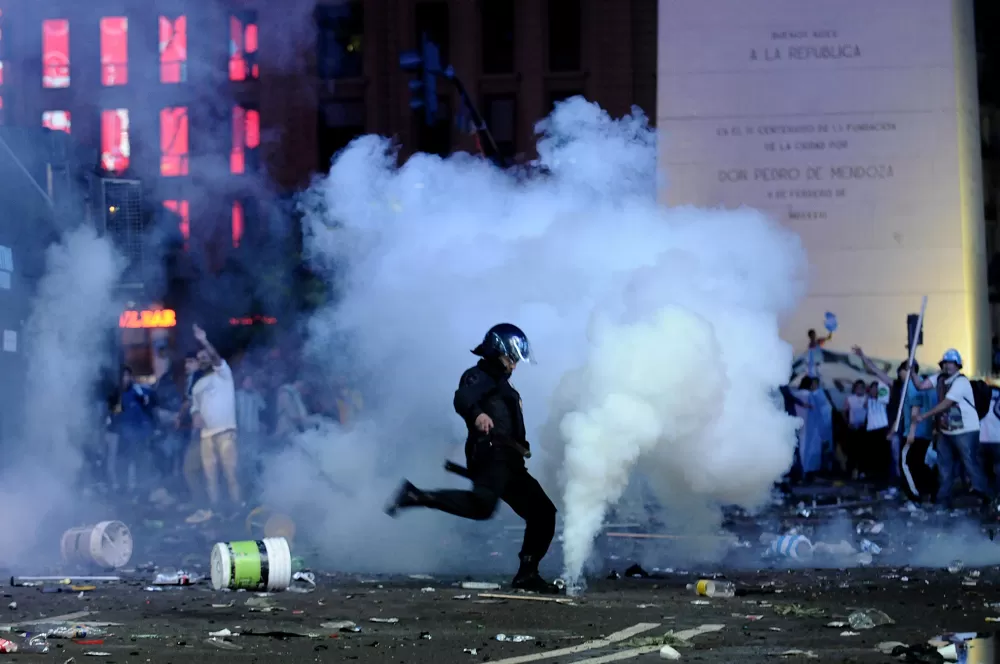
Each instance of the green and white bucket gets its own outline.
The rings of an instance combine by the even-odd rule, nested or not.
[[[284,537],[250,541],[219,542],[213,547],[211,555],[211,579],[215,590],[228,589],[235,590],[268,591],[272,592],[286,590],[290,584],[292,573],[292,562],[288,542]]]

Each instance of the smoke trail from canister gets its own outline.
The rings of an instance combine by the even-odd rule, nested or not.
[[[324,514],[324,550],[345,566],[389,569],[469,566],[468,555],[442,558],[439,535],[465,525],[453,517],[421,512],[394,522],[380,514],[383,502],[403,473],[420,484],[443,482],[440,460],[460,446],[465,429],[450,407],[459,376],[476,359],[469,352],[493,323],[514,322],[527,331],[540,363],[517,369],[513,379],[522,395],[536,473],[548,460],[562,460],[565,556],[571,575],[580,572],[608,503],[616,499],[640,459],[654,486],[665,482],[698,499],[752,503],[788,467],[793,447],[793,422],[774,408],[769,392],[786,378],[792,351],[778,336],[778,319],[803,293],[804,254],[798,238],[751,210],[664,209],[655,201],[656,135],[639,111],[616,121],[595,105],[578,98],[561,104],[540,127],[539,162],[530,172],[503,172],[475,157],[416,155],[399,167],[388,140],[369,136],[352,142],[306,200],[305,245],[314,267],[325,273],[339,298],[310,320],[312,364],[329,374],[349,375],[366,394],[366,421],[351,429],[303,437],[312,452],[308,459],[291,452],[269,482],[286,502],[315,502],[320,495],[352,507]],[[541,478],[558,503],[558,487],[553,474]]]

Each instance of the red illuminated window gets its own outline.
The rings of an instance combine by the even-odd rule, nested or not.
[[[101,48],[101,69],[102,85],[107,86],[118,86],[128,84],[128,19],[124,17],[105,17],[100,20]]]
[[[42,59],[43,73],[42,84],[44,88],[67,88],[70,84],[69,20],[65,19],[49,19],[42,22]]]
[[[125,109],[102,110],[101,121],[101,162],[105,171],[112,173],[120,173],[128,169],[130,158],[130,140],[129,111]]]
[[[231,159],[231,172],[236,175],[256,170],[257,154],[260,143],[260,116],[259,111],[241,106],[234,106],[232,119],[233,125]]]
[[[42,117],[42,126],[54,131],[62,131],[68,134],[71,134],[71,115],[69,111],[53,110],[43,112]]]
[[[189,174],[189,133],[187,108],[183,107],[163,109],[160,114],[161,175],[169,177]]]
[[[176,217],[177,224],[184,241],[184,249],[187,251],[190,237],[190,216],[189,201],[185,200],[165,200],[163,203],[165,209]]]
[[[242,240],[245,230],[245,216],[243,203],[239,201],[234,201],[232,207],[231,228],[233,247],[238,248]]]
[[[257,12],[253,11],[243,11],[230,17],[230,58],[229,62],[230,80],[235,81],[241,81],[259,78],[259,67],[257,63],[258,37]]]
[[[162,83],[181,83],[187,81],[187,54],[186,47],[187,28],[186,16],[172,17],[160,16],[159,24],[160,79]]]

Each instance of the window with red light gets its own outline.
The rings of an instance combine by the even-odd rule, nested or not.
[[[70,111],[54,110],[44,111],[42,115],[42,125],[46,128],[55,131],[62,131],[68,134],[71,134],[71,116]]]
[[[165,200],[163,203],[164,208],[175,217],[178,229],[184,241],[184,249],[187,250],[190,237],[190,216],[189,201],[185,200]]]
[[[173,17],[160,16],[159,25],[160,83],[181,83],[187,81],[187,53],[186,49],[187,23],[185,16]]]
[[[164,108],[160,113],[161,175],[169,177],[188,175],[189,171],[189,138],[188,111],[186,107]]]
[[[230,80],[239,81],[258,79],[259,75],[259,68],[257,60],[258,36],[257,11],[248,10],[233,14],[230,18],[230,58],[229,62]]]
[[[232,242],[234,248],[238,248],[243,238],[245,230],[245,212],[243,202],[234,200],[232,208],[231,225]]]
[[[128,19],[124,17],[105,17],[100,20],[101,48],[101,70],[102,86],[118,86],[128,84]]]
[[[130,140],[129,111],[125,109],[102,110],[101,119],[101,164],[105,171],[112,173],[120,174],[128,168],[130,160]]]
[[[65,19],[49,19],[42,22],[42,63],[43,73],[42,84],[44,88],[67,88],[70,84],[69,20]]]
[[[238,105],[233,107],[232,129],[231,173],[240,174],[256,171],[258,154],[260,143],[260,116],[259,111],[253,108]]]

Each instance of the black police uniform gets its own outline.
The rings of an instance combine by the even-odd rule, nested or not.
[[[483,359],[463,374],[454,399],[455,410],[465,421],[468,431],[465,450],[473,487],[472,491],[454,490],[421,491],[406,481],[388,512],[393,515],[398,508],[423,506],[473,520],[487,520],[494,514],[500,500],[505,502],[527,523],[520,557],[521,565],[513,583],[514,587],[542,592],[556,592],[556,588],[538,575],[538,563],[546,553],[554,536],[556,508],[536,479],[528,473],[522,452],[516,448],[527,449],[520,394],[509,383],[507,371],[496,355]],[[478,416],[485,413],[492,419],[494,426],[489,434],[482,433],[474,424]]]

